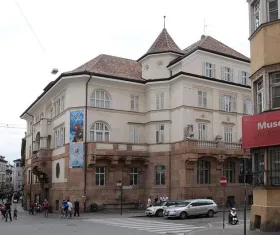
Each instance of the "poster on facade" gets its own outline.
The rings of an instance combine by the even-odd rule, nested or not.
[[[83,167],[84,159],[84,142],[83,138],[84,138],[83,132],[84,124],[84,110],[78,110],[74,111],[70,111],[70,128],[69,139],[70,137],[69,144],[69,168],[79,168]]]

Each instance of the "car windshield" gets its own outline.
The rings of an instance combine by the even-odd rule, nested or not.
[[[163,202],[161,201],[156,203],[152,206],[163,206],[167,203],[165,202]]]
[[[177,207],[184,207],[190,204],[192,201],[183,201],[179,202],[176,206]]]

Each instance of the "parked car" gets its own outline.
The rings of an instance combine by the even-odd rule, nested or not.
[[[182,219],[186,219],[189,216],[194,216],[205,215],[208,217],[212,217],[215,215],[214,214],[218,213],[218,207],[216,203],[212,200],[208,199],[193,199],[191,200],[186,200],[179,204],[171,208],[166,208],[164,211],[164,216],[169,218],[173,217],[174,218],[178,217]]]
[[[157,203],[152,206],[147,208],[145,214],[148,216],[153,216],[162,217],[163,215],[164,209],[178,205],[181,203],[182,203],[182,201],[172,200],[167,200],[169,201],[161,202]]]

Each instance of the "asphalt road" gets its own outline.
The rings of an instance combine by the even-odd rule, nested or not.
[[[26,235],[34,234],[38,235],[63,234],[71,235],[80,233],[86,235],[106,235],[110,234],[119,235],[140,235],[171,234],[175,234],[179,235],[184,234],[192,234],[192,232],[213,228],[222,228],[222,214],[218,214],[211,218],[191,218],[186,220],[143,217],[137,217],[128,213],[123,215],[113,214],[103,214],[99,213],[91,214],[83,214],[80,218],[64,219],[59,219],[57,214],[50,214],[49,218],[44,218],[42,214],[37,214],[33,216],[30,215],[26,212],[20,211],[18,220],[10,222],[4,222],[4,220],[0,220],[0,234],[11,235],[17,234]],[[240,226],[243,222],[242,214],[239,214]]]

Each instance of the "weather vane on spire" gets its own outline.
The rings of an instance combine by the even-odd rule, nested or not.
[[[164,16],[164,30],[165,28],[166,16]]]

